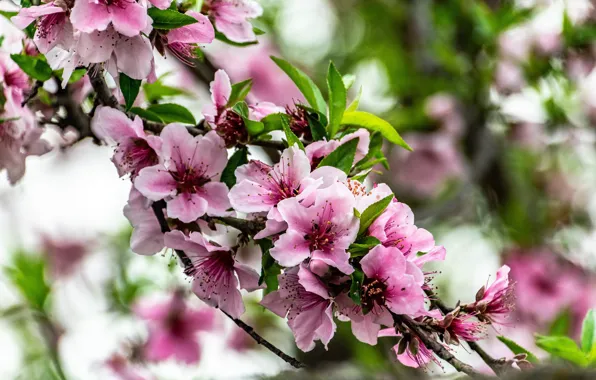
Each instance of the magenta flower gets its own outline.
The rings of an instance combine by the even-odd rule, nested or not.
[[[315,340],[320,340],[326,347],[334,334],[336,326],[333,320],[332,301],[328,291],[324,284],[302,264],[300,267],[294,267],[286,270],[279,277],[279,290],[273,292],[266,295],[260,303],[276,314],[283,318],[287,317],[289,326],[294,334],[297,346],[304,352],[312,350],[315,345]]]
[[[365,275],[361,290],[362,306],[378,316],[390,311],[396,314],[414,315],[424,308],[424,293],[422,289],[424,282],[424,276],[420,269],[414,264],[406,259],[400,250],[394,247],[385,247],[379,244],[360,260],[360,264]]]
[[[74,27],[78,30],[84,33],[90,33],[96,31],[105,31],[111,23],[116,31],[126,36],[131,37],[137,36],[147,25],[147,11],[145,7],[133,0],[76,0],[74,6],[71,11],[70,19]]]
[[[486,324],[475,319],[473,315],[463,313],[459,313],[455,318],[451,319],[446,327],[450,334],[452,340],[460,341],[460,339],[466,341],[477,341],[483,338],[486,332]],[[447,318],[446,316],[443,320],[444,322]]]
[[[359,220],[354,214],[355,199],[346,186],[340,183],[336,183],[324,189],[318,189],[315,194],[314,204],[307,207],[299,202],[298,198],[290,198],[279,204],[277,208],[281,216],[288,226],[287,231],[279,237],[271,251],[271,256],[283,266],[287,267],[296,265],[308,258],[319,260],[329,265],[337,268],[344,273],[349,274],[354,270],[348,262],[349,256],[347,249],[355,239],[358,232]]]
[[[119,33],[113,27],[109,27],[105,30],[88,33],[80,33],[76,47],[76,55],[84,64],[108,62],[108,68],[116,68],[131,78],[141,80],[147,78],[151,72],[153,65],[153,48],[149,40],[140,34],[133,35],[132,37]],[[111,69],[109,73],[114,73]]]
[[[496,278],[494,282],[488,286],[481,289],[477,296],[477,301],[467,306],[466,310],[477,311],[478,313],[477,317],[481,320],[485,320],[492,323],[504,323],[512,309],[514,305],[513,298],[513,285],[509,281],[509,275],[510,269],[507,265],[503,265],[497,272]]]
[[[167,213],[170,218],[176,218],[185,223],[190,223],[207,213],[211,215],[224,215],[231,206],[227,197],[228,189],[226,185],[217,181],[227,162],[227,152],[221,138],[213,130],[203,136],[197,136],[193,138],[184,126],[179,124],[168,124],[161,133],[162,143],[162,155],[165,160],[164,163],[142,169],[134,181],[134,185],[144,196],[154,201],[166,199],[167,205]]]
[[[207,16],[197,12],[187,10],[186,14],[196,19],[197,23],[192,24],[171,30],[167,34],[167,46],[170,51],[183,62],[192,66],[192,59],[196,57],[195,50],[198,44],[211,43],[215,37],[215,33],[212,25]]]
[[[146,255],[152,255],[161,251],[164,247],[164,235],[161,230],[159,223],[150,205],[151,202],[146,198],[137,190],[133,187],[131,189],[128,202],[123,211],[125,216],[129,221],[133,228],[130,242],[131,250],[137,254]]]
[[[193,232],[187,237],[180,231],[172,231],[165,234],[165,243],[167,247],[183,250],[192,261],[193,267],[185,269],[185,273],[194,278],[192,287],[195,294],[202,300],[213,307],[217,307],[234,317],[239,317],[245,310],[238,284],[248,291],[253,291],[259,288],[258,282],[259,276],[253,269],[236,261],[231,251],[227,247],[211,245],[200,233]]]
[[[161,361],[171,358],[176,359],[187,364],[197,363],[200,359],[201,353],[201,348],[197,338],[198,333],[213,330],[215,318],[214,310],[206,308],[200,309],[191,308],[184,299],[182,292],[175,292],[166,302],[154,303],[141,303],[134,308],[135,314],[149,323],[149,337],[144,347],[144,356],[151,361]]]
[[[317,167],[324,157],[325,157],[345,143],[355,138],[359,138],[359,141],[357,145],[356,153],[353,164],[356,163],[367,155],[370,139],[370,133],[365,129],[358,129],[358,130],[343,137],[339,140],[321,141],[316,141],[308,145],[305,149],[307,155],[311,162],[313,168]]]
[[[251,24],[248,20],[254,18],[260,17],[263,11],[260,5],[255,0],[205,0],[203,7],[214,21],[217,30],[226,36],[229,40],[240,43],[254,41],[256,37]]]
[[[22,8],[17,16],[12,17],[11,20],[15,25],[21,29],[25,28],[40,17],[34,37],[34,41],[37,48],[42,54],[47,54],[54,46],[61,46],[65,49],[70,48],[74,42],[72,25],[64,8],[56,5],[56,1],[38,6],[33,6],[26,8]]]
[[[361,306],[356,304],[344,292],[334,299],[338,308],[338,319],[345,321],[350,321],[351,325],[351,330],[353,334],[359,341],[372,345],[376,345],[378,336],[381,329],[381,325],[389,326],[393,326],[393,318],[387,313],[377,314],[370,312],[364,314]]]
[[[102,139],[117,145],[114,155],[112,159],[118,170],[120,177],[130,173],[132,178],[136,177],[141,169],[158,164],[159,160],[158,152],[160,152],[162,143],[161,138],[157,136],[148,135],[144,132],[142,120],[137,115],[133,122],[122,112],[109,107],[99,107],[96,112],[91,122],[91,127],[95,135]]]

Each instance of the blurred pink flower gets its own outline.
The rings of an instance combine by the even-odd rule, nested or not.
[[[146,198],[137,190],[133,187],[131,189],[127,205],[124,208],[123,212],[133,228],[130,241],[131,250],[137,254],[146,255],[152,255],[161,251],[164,247],[164,237],[160,225],[150,204],[151,202]]]
[[[42,237],[42,250],[47,257],[51,273],[55,279],[67,277],[73,274],[79,267],[84,258],[91,253],[92,241],[63,239],[59,238],[53,238],[47,235]]]
[[[513,285],[510,281],[509,277],[510,267],[503,265],[497,272],[495,280],[489,285],[481,288],[477,295],[476,301],[467,308],[466,311],[473,312],[476,317],[483,321],[500,324],[504,324],[514,307],[514,290]]]
[[[177,292],[164,302],[154,303],[142,302],[133,308],[138,317],[148,321],[149,337],[144,347],[144,356],[151,361],[161,361],[172,358],[188,364],[196,363],[200,360],[201,352],[201,347],[197,339],[198,333],[214,329],[215,310],[210,308],[195,309],[189,306],[182,292]]]
[[[203,9],[214,21],[217,30],[226,36],[229,40],[240,43],[253,41],[257,39],[252,26],[249,20],[261,16],[263,10],[259,3],[253,0],[204,0]]]

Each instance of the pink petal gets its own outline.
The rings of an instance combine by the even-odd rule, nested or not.
[[[213,181],[219,180],[220,176],[227,164],[227,151],[223,139],[213,130],[199,138],[199,142],[197,148],[197,154],[193,157],[192,166],[202,165],[206,164],[207,168],[204,174]]]
[[[212,25],[208,17],[200,13],[193,11],[187,11],[186,14],[195,18],[198,22],[194,24],[187,25],[180,28],[174,29],[168,32],[167,37],[168,43],[178,42],[182,43],[201,44],[211,43],[215,37],[215,33]]]
[[[83,59],[91,63],[100,63],[109,60],[114,50],[116,42],[119,37],[117,33],[111,27],[107,30],[101,31],[97,31],[90,33],[81,33],[78,40],[77,47],[77,52],[81,57]]]
[[[285,301],[281,296],[280,291],[274,291],[264,296],[260,304],[262,305],[277,315],[283,318],[286,316],[288,310],[286,306]]]
[[[237,275],[239,280],[240,288],[244,289],[250,292],[254,291],[263,287],[258,284],[259,278],[259,274],[255,270],[248,266],[240,263],[236,262],[234,266]]]
[[[44,54],[48,53],[53,48],[56,46],[60,46],[66,49],[70,49],[74,43],[72,24],[65,13],[54,16],[54,18],[49,20],[45,17],[41,22],[34,36],[34,41],[39,51]],[[42,34],[42,27],[44,29]]]
[[[101,31],[106,30],[111,20],[111,14],[109,9],[103,4],[96,3],[88,0],[76,0],[73,9],[72,7],[70,18],[73,25],[76,29],[84,33],[90,33],[97,30]]]
[[[215,17],[215,23],[217,30],[224,34],[227,38],[234,42],[238,42],[239,43],[255,41],[256,37],[251,23],[247,21],[237,22],[231,22],[227,20]]]
[[[330,298],[328,290],[319,278],[311,272],[308,268],[301,264],[298,274],[299,279],[299,283],[308,291],[316,294],[325,299],[329,299]]]
[[[125,2],[123,6],[110,6],[109,9],[112,15],[112,23],[115,30],[124,35],[130,37],[137,36],[141,30],[145,28],[147,24],[147,13],[145,7],[135,2]]]
[[[198,194],[180,193],[171,200],[167,202],[167,213],[169,217],[178,219],[184,223],[189,223],[194,221],[205,214],[207,210],[208,204],[206,200]]]
[[[154,6],[162,10],[167,9],[170,5],[172,1],[173,0],[150,0],[150,3]]]
[[[162,151],[167,160],[168,167],[174,167],[179,171],[183,172],[191,163],[190,161],[194,156],[197,150],[198,139],[194,139],[183,125],[177,123],[173,123],[167,125],[162,131],[160,135],[162,142]]]
[[[153,54],[152,45],[146,37],[139,35],[129,38],[125,37],[121,37],[117,43],[115,49],[116,60],[118,69],[133,79],[142,80],[146,78],[150,73],[152,68]]]
[[[363,271],[368,278],[386,279],[390,277],[397,278],[402,277],[406,269],[406,261],[404,256],[397,248],[378,245],[368,252],[360,262]]]
[[[225,107],[230,97],[231,93],[231,83],[229,78],[225,71],[219,69],[215,74],[215,79],[211,82],[210,86],[211,96],[213,102],[218,109]]]
[[[59,13],[64,13],[64,10],[60,7],[54,6],[54,2],[36,6],[32,6],[27,8],[23,8],[19,11],[18,15],[12,17],[11,20],[20,30],[25,28],[38,18],[42,16]]]
[[[288,267],[294,266],[310,256],[309,242],[305,240],[302,233],[289,230],[276,241],[274,246],[270,251],[271,256],[283,266]]]
[[[381,326],[378,324],[373,322],[373,317],[371,313],[367,313],[369,314],[363,316],[362,320],[358,321],[351,320],[351,328],[352,332],[356,338],[362,342],[366,343],[370,345],[377,345],[377,339]],[[393,332],[396,331],[392,328]]]
[[[139,173],[139,175],[135,178],[134,183],[135,188],[140,191],[143,195],[151,200],[156,201],[175,194],[176,192],[177,183],[163,165],[157,165],[155,166],[143,168]]]
[[[96,111],[91,123],[92,130],[96,136],[106,141],[113,142],[119,142],[126,138],[137,137],[137,133],[133,129],[133,122],[122,112],[110,107],[99,107]]]
[[[203,186],[202,190],[201,195],[208,203],[207,214],[214,216],[221,216],[226,214],[229,212],[227,210],[231,208],[230,202],[228,198],[228,188],[224,183],[220,182],[209,182]]]
[[[212,254],[202,245],[197,243],[193,238],[195,234],[200,235],[198,232],[193,232],[190,237],[188,237],[178,230],[174,230],[169,232],[164,235],[164,242],[166,246],[170,248],[182,250],[190,256],[197,257],[207,257]]]
[[[312,253],[312,259],[320,260],[328,265],[332,266],[336,268],[342,272],[349,275],[354,272],[353,268],[349,263],[350,254],[346,250],[342,249],[335,249],[329,253],[319,250],[317,250]]]

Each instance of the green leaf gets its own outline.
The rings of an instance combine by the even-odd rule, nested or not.
[[[570,333],[571,319],[571,315],[570,310],[566,309],[557,316],[555,320],[551,324],[549,330],[549,335],[553,335],[558,336],[556,335],[566,336]]]
[[[351,170],[354,159],[359,138],[354,138],[341,145],[327,156],[319,163],[318,167],[329,166],[335,167],[343,171],[347,174],[349,174]]]
[[[68,81],[69,84],[71,84],[75,83],[81,79],[87,74],[87,70],[85,68],[81,68],[73,71]]]
[[[342,80],[346,91],[350,89],[354,83],[356,78],[355,75],[351,74],[345,74],[347,75],[343,75]]]
[[[539,361],[537,357],[532,353],[515,342],[503,336],[497,336],[498,339],[503,343],[515,354],[526,354],[527,356],[527,360],[530,362],[534,363],[538,363]]]
[[[560,336],[546,336],[536,335],[536,345],[547,352],[556,357],[561,358],[581,366],[584,367],[588,365],[589,361],[586,355],[571,338]]]
[[[232,109],[235,113],[243,117],[248,118],[249,114],[249,110],[248,106],[245,101],[242,101],[235,103]]]
[[[180,96],[185,95],[189,96],[189,93],[182,89],[166,85],[164,85],[160,79],[152,83],[147,83],[143,84],[143,90],[146,98],[149,103],[154,103],[166,97]]]
[[[355,168],[357,171],[366,170],[379,163],[382,163],[385,168],[389,169],[386,159],[381,149],[382,149],[383,140],[382,136],[379,132],[375,132],[371,134],[368,152],[366,156],[356,163]]]
[[[350,257],[357,257],[366,255],[369,251],[371,249],[380,244],[380,240],[375,237],[371,236],[366,236],[358,239],[353,243],[349,246],[348,251],[351,254]]]
[[[147,110],[156,114],[166,123],[179,122],[189,124],[197,124],[192,114],[189,110],[182,106],[176,104],[168,103],[162,104],[152,105],[147,108]]]
[[[270,114],[260,120],[264,125],[264,133],[270,132],[276,130],[283,130],[283,119],[289,124],[288,117],[286,114],[280,113],[273,113],[275,114]]]
[[[596,317],[594,309],[590,309],[587,313],[583,321],[582,327],[581,344],[582,352],[589,353],[592,349],[594,345],[595,335],[595,329],[596,323],[595,319]]]
[[[351,125],[365,128],[371,131],[377,131],[381,133],[385,139],[392,143],[400,146],[408,150],[412,151],[412,148],[404,141],[396,130],[386,121],[370,113],[360,111],[344,112],[341,124],[344,125]]]
[[[41,81],[45,81],[51,78],[52,74],[52,70],[45,60],[39,56],[35,57],[22,54],[11,54],[12,59],[26,74],[35,79]]]
[[[327,138],[327,133],[324,127],[319,118],[317,113],[307,113],[307,117],[309,124],[310,130],[314,141],[323,140]]]
[[[129,110],[132,106],[138,95],[142,81],[140,80],[133,79],[129,77],[124,73],[120,73],[119,82],[121,91],[125,100],[126,110]]]
[[[326,112],[326,104],[320,90],[316,85],[305,73],[284,60],[273,56],[271,58],[292,80],[304,96],[307,101],[313,108],[319,112],[324,113]]]
[[[147,110],[137,107],[132,107],[129,111],[134,114],[140,116],[140,117],[149,121],[159,122],[160,123],[164,123],[164,120],[157,114],[151,111]]]
[[[304,146],[300,140],[294,133],[290,128],[288,119],[283,117],[281,119],[283,130],[284,130],[288,147],[290,147],[295,144],[297,144],[298,145],[300,149],[304,151]]]
[[[245,101],[244,100],[250,91],[252,86],[252,79],[247,80],[233,84],[231,94],[226,107],[230,107],[241,101]]]
[[[155,7],[153,7],[148,9],[147,14],[152,18],[153,22],[152,26],[154,29],[167,30],[175,29],[184,26],[199,22],[196,19],[188,15],[181,13],[176,10],[167,9],[161,10]]]
[[[18,12],[5,11],[1,10],[0,11],[0,15],[1,15],[7,19],[10,20],[10,19],[18,14]]]
[[[245,42],[236,42],[229,39],[222,33],[218,31],[215,32],[215,37],[216,39],[232,46],[241,47],[243,47],[258,44],[258,40],[251,41]]]
[[[346,107],[347,97],[347,92],[343,82],[343,78],[332,63],[329,64],[327,78],[327,82],[329,94],[329,122],[327,128],[328,134],[330,138],[334,138],[338,130]]]
[[[346,112],[352,112],[357,111],[362,94],[363,89],[361,86],[356,97],[350,104],[345,111]]]
[[[360,270],[357,269],[352,273],[351,278],[351,283],[349,293],[350,298],[353,300],[356,305],[361,305],[361,296],[360,292],[362,284],[364,277],[364,273]]]
[[[374,203],[367,208],[362,213],[360,220],[359,235],[367,231],[369,227],[385,210],[394,198],[394,194],[392,194]]]
[[[227,164],[222,173],[221,178],[221,182],[224,182],[230,190],[236,183],[235,170],[240,166],[248,163],[248,150],[246,147],[242,147],[235,152],[230,158]]]
[[[262,253],[262,268],[261,273],[258,284],[260,285],[263,283],[267,284],[264,293],[267,294],[278,289],[279,284],[278,280],[278,276],[281,272],[281,268],[270,255],[270,250],[273,246],[272,240],[268,239],[261,239],[255,241],[260,246]]]
[[[13,255],[11,264],[4,269],[6,276],[10,281],[14,287],[18,289],[21,294],[31,307],[38,310],[43,310],[45,302],[50,293],[50,288],[45,279],[45,275],[46,269],[43,257],[22,252],[18,252]]]

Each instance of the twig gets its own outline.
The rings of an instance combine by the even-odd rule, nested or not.
[[[43,311],[40,314],[36,315],[36,319],[38,320],[42,334],[48,346],[49,353],[52,361],[54,365],[57,375],[60,380],[66,380],[67,378],[63,370],[58,352],[58,346],[59,334],[55,326]]]
[[[252,141],[247,144],[248,145],[259,146],[267,148],[271,148],[276,149],[280,151],[282,151],[287,148],[286,147],[284,143],[280,141]]]
[[[255,332],[253,328],[241,320],[231,316],[222,310],[222,312],[247,333],[259,344],[263,346],[289,364],[296,368],[305,368],[306,366],[296,359],[286,354],[257,333]],[[152,203],[152,208],[160,225],[162,233],[166,233],[170,231],[170,229],[162,209],[166,206],[164,200]],[[185,268],[192,268],[192,262],[183,250],[175,250],[175,251]],[[236,218],[218,218],[234,223]]]
[[[24,99],[21,104],[21,107],[23,107],[37,95],[39,90],[43,85],[43,82],[38,80],[35,83],[31,90],[27,93],[27,95]]]
[[[92,86],[95,91],[98,98],[102,104],[114,108],[119,108],[119,103],[115,96],[111,92],[104,79],[103,74],[103,68],[98,65],[90,68],[88,72],[90,80]]]
[[[97,137],[93,135],[90,126],[90,118],[83,110],[80,105],[73,100],[69,86],[63,89],[60,87],[56,95],[57,104],[64,107],[67,116],[63,120],[66,125],[71,125],[78,130],[81,139],[87,137],[91,137],[95,140],[98,141]]]
[[[474,368],[458,359],[442,345],[432,338],[419,326],[409,317],[405,315],[398,315],[394,314],[393,316],[395,323],[405,325],[411,333],[415,334],[422,342],[425,346],[431,350],[439,357],[447,362],[454,367],[457,371],[462,372],[475,377],[481,377],[481,374],[474,369]]]

